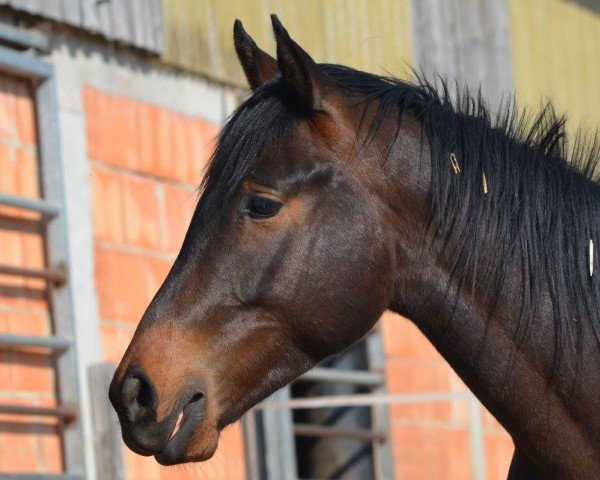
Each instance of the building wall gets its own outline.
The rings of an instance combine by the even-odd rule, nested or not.
[[[600,3],[583,0],[532,0],[525,2],[518,0],[510,0],[510,9],[512,42],[514,46],[513,65],[517,101],[521,107],[539,108],[542,101],[551,100],[559,113],[567,113],[569,121],[569,130],[572,134],[581,123],[587,131],[596,129],[600,124],[600,90],[597,85],[600,74]]]
[[[232,26],[236,18],[241,19],[245,27],[261,48],[272,53],[276,51],[269,14],[276,13],[294,39],[319,62],[339,63],[380,74],[409,75],[412,56],[412,38],[410,0],[263,0],[252,2],[245,0],[234,0],[217,2],[210,0],[164,0],[163,5],[163,26],[165,34],[165,44],[164,61],[199,73],[217,82],[246,87],[246,82],[237,60],[232,40]]]

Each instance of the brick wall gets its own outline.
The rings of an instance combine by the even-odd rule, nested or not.
[[[425,404],[393,405],[390,409],[396,478],[400,480],[427,480],[431,479],[462,480],[471,478],[471,465],[469,431],[469,406],[466,400]],[[463,392],[467,388],[422,333],[409,321],[388,311],[383,317],[384,347],[386,358],[388,391],[397,394],[440,392]],[[510,437],[489,413],[482,408],[482,413],[485,443],[487,478],[491,480],[505,480],[514,448]]]
[[[0,192],[34,198],[40,197],[34,106],[29,84],[25,81],[0,74]],[[57,472],[62,470],[61,447],[55,419],[0,414],[0,472]],[[56,402],[54,391],[54,372],[52,358],[42,349],[0,349],[0,403],[41,406],[54,406]],[[0,332],[31,335],[46,335],[50,333],[51,322],[45,281],[0,275]],[[7,207],[0,207],[0,264],[38,268],[44,266],[44,252],[41,225],[36,214],[31,214]]]
[[[196,192],[217,128],[204,120],[187,116],[165,108],[111,94],[86,86],[83,91],[93,202],[93,232],[95,248],[96,283],[103,351],[106,359],[119,362],[145,309],[166,275],[180,247],[197,200]],[[125,449],[127,479],[203,478],[213,480],[244,479],[244,469],[241,430],[237,424],[224,430],[216,456],[206,463],[181,467],[162,468],[153,458],[142,457]]]

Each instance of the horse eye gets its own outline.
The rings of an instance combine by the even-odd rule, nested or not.
[[[260,196],[253,196],[248,199],[246,206],[246,211],[251,218],[258,219],[268,218],[277,214],[282,206],[280,202],[272,199]]]

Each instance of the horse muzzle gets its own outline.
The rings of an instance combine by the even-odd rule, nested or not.
[[[123,440],[130,449],[139,454],[147,456],[154,455],[159,463],[167,465],[189,461],[187,453],[191,438],[198,427],[206,417],[206,406],[205,395],[202,389],[188,387],[185,393],[180,394],[171,411],[159,422],[157,418],[159,399],[156,387],[144,370],[138,367],[131,367],[123,377],[115,374],[109,390],[109,398],[117,414],[121,425]]]

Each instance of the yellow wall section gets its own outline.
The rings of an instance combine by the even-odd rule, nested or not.
[[[567,113],[571,133],[581,122],[588,131],[600,126],[600,3],[587,0],[510,0],[514,77],[519,106],[539,107],[541,100],[551,98],[558,112]]]
[[[235,54],[232,39],[232,27],[235,18],[241,18],[246,29],[263,49],[273,54],[275,49],[269,14],[276,13],[294,39],[318,61],[344,64],[376,73],[388,73],[406,77],[410,73],[406,65],[413,64],[410,0],[169,0],[163,2],[163,13],[166,49],[164,61],[201,73],[214,80],[238,86],[247,86]]]

